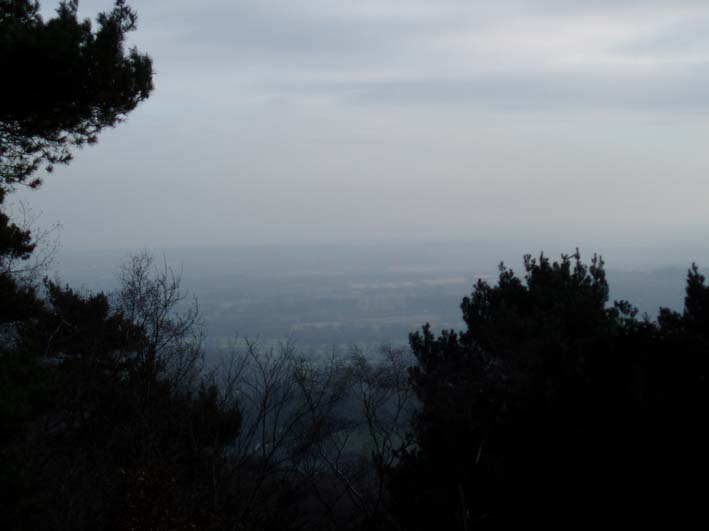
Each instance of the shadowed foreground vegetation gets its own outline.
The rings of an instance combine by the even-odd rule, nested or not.
[[[709,290],[695,267],[689,270],[684,313],[662,310],[656,321],[640,320],[626,301],[608,305],[603,263],[597,258],[586,266],[577,255],[554,261],[526,258],[524,279],[502,267],[496,286],[480,282],[461,305],[467,330],[433,335],[428,326],[410,336],[410,352],[388,349],[369,355],[356,351],[317,358],[304,356],[289,345],[267,351],[246,340],[234,344],[218,366],[204,367],[196,306],[180,306],[179,279],[143,254],[127,262],[117,294],[81,294],[48,282],[30,318],[5,322],[0,360],[3,528],[12,529],[445,529],[495,528],[534,522],[555,525],[656,522],[675,524],[702,515],[702,490],[693,488],[707,470],[705,416]]]

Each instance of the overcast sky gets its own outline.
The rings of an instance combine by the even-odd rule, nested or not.
[[[701,238],[709,232],[709,5],[706,0],[500,0],[131,0],[139,15],[139,26],[131,41],[154,58],[155,94],[116,129],[102,133],[98,145],[80,151],[71,165],[57,170],[39,191],[17,194],[42,213],[43,222],[61,221],[63,246],[75,248],[292,243],[375,243],[488,238],[587,241],[642,241],[679,236]],[[111,7],[111,0],[81,0],[80,13],[88,18]]]

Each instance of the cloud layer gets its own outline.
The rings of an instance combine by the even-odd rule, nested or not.
[[[626,106],[630,104],[686,107],[705,103],[699,96],[706,86],[709,54],[709,6],[706,2],[590,1],[581,2],[537,1],[484,2],[453,0],[424,1],[410,0],[248,0],[237,2],[214,0],[207,3],[179,1],[161,2],[135,2],[143,24],[138,40],[153,52],[167,83],[194,75],[211,79],[216,98],[228,98],[228,93],[219,93],[219,85],[230,86],[236,79],[259,95],[311,91],[345,98],[353,92],[365,95],[362,100],[401,98],[405,102],[455,103],[486,106],[492,103],[508,107],[590,105]],[[84,2],[87,11],[99,2]]]
[[[112,246],[377,241],[493,237],[644,239],[708,227],[709,161],[704,142],[709,124],[709,5],[706,1],[552,0],[491,2],[468,0],[132,0],[141,18],[132,42],[153,55],[157,69],[155,95],[124,124],[101,138],[99,146],[85,151],[28,199],[49,217],[63,220],[67,246]],[[81,11],[86,17],[110,6],[109,0],[81,0]],[[104,220],[88,228],[82,216]],[[65,205],[81,201],[82,213]]]

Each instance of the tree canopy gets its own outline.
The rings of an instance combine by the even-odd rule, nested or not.
[[[390,482],[394,512],[403,529],[503,528],[513,524],[558,524],[568,526],[614,521],[620,523],[688,521],[702,510],[690,479],[707,472],[705,420],[709,396],[706,387],[709,290],[695,265],[688,273],[684,313],[661,310],[658,321],[640,320],[628,302],[608,303],[608,287],[602,261],[596,257],[586,266],[578,254],[553,262],[542,255],[538,260],[526,256],[524,279],[502,266],[496,286],[480,281],[460,305],[467,328],[462,332],[445,331],[436,337],[428,325],[409,338],[417,363],[411,370],[411,383],[420,403],[412,431],[412,446],[402,451],[400,464],[392,468]]]
[[[3,96],[0,100],[0,186],[6,188],[21,183],[37,186],[42,180],[34,175],[43,164],[50,171],[54,164],[67,164],[72,159],[72,149],[96,142],[99,132],[122,121],[138,104],[149,96],[153,88],[151,59],[134,48],[125,49],[126,35],[136,28],[137,15],[123,0],[117,0],[112,10],[98,15],[96,28],[89,19],[81,20],[77,17],[78,0],[60,2],[55,17],[44,21],[39,12],[39,3],[31,0],[0,0],[0,70],[4,76]]]
[[[117,0],[112,10],[98,15],[96,28],[87,20],[77,19],[78,0],[61,1],[54,17],[44,21],[39,11],[39,2],[28,0],[0,0],[0,70],[3,74],[3,96],[0,100],[0,209],[8,194],[18,183],[36,187],[42,182],[37,174],[43,165],[50,172],[54,164],[66,164],[72,159],[72,149],[96,142],[99,132],[122,121],[140,102],[148,98],[153,88],[151,59],[134,48],[125,50],[126,35],[136,28],[137,15],[123,0]],[[15,260],[26,260],[35,248],[29,228],[20,226],[0,210],[0,323],[15,321],[27,315],[33,293],[31,287],[18,285],[5,264]]]

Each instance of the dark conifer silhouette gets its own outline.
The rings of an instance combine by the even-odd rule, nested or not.
[[[689,272],[684,314],[661,311],[659,323],[638,320],[632,307],[624,301],[608,307],[608,287],[601,259],[595,257],[587,267],[577,254],[552,262],[542,255],[538,261],[526,256],[524,281],[502,266],[496,286],[480,281],[461,305],[467,329],[459,334],[449,331],[435,337],[428,326],[410,336],[410,345],[418,361],[411,371],[411,382],[421,404],[413,424],[413,446],[402,451],[400,464],[391,470],[392,510],[403,529],[473,529],[535,524],[576,526],[591,523],[678,523],[701,514],[703,506],[690,482],[706,472],[706,437],[703,420],[707,412],[706,369],[709,291],[695,266]]]
[[[0,186],[5,187],[20,183],[37,186],[41,180],[34,175],[43,163],[51,171],[52,165],[68,163],[72,158],[71,149],[96,142],[97,136],[104,128],[113,126],[150,95],[152,88],[152,63],[150,58],[134,49],[124,50],[126,34],[136,28],[137,15],[123,0],[117,0],[113,9],[98,16],[96,31],[90,21],[77,19],[78,0],[61,1],[54,18],[43,20],[39,13],[39,3],[29,0],[1,0],[0,5],[0,70],[4,76],[3,96],[0,100]]]
[[[60,2],[55,17],[45,20],[39,15],[39,3],[31,0],[0,0],[0,70],[3,74],[3,95],[0,101],[0,210],[8,195],[18,183],[36,187],[42,182],[37,174],[43,164],[50,172],[54,164],[66,164],[72,159],[71,149],[96,142],[99,132],[123,120],[138,104],[149,96],[152,90],[152,60],[135,49],[125,51],[125,35],[136,28],[137,15],[123,0],[117,0],[113,9],[97,17],[98,28],[94,30],[90,21],[77,19],[78,0]],[[34,293],[30,287],[18,285],[5,264],[9,261],[28,258],[35,246],[30,231],[19,227],[0,211],[0,324],[20,320],[31,310]]]

